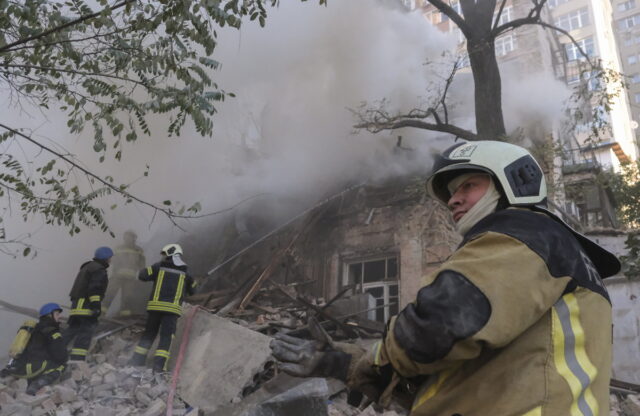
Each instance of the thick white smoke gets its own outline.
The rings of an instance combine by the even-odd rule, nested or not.
[[[373,135],[363,132],[352,134],[353,117],[346,108],[354,108],[364,101],[390,100],[390,111],[411,109],[438,91],[433,89],[433,67],[423,63],[440,59],[444,51],[453,49],[458,39],[429,26],[419,13],[409,14],[398,8],[389,8],[375,0],[331,1],[326,8],[311,2],[286,1],[271,11],[265,29],[247,21],[241,31],[220,30],[220,43],[214,57],[223,67],[212,76],[221,87],[238,95],[220,104],[213,138],[202,138],[187,126],[179,138],[166,138],[166,120],[159,117],[152,121],[153,137],[141,138],[136,144],[126,144],[122,162],[108,161],[99,165],[87,132],[79,137],[68,137],[63,115],[50,113],[48,120],[26,119],[16,111],[12,119],[38,129],[38,134],[49,136],[80,157],[96,174],[113,176],[118,183],[133,182],[131,192],[158,205],[167,199],[201,203],[205,213],[225,208],[253,195],[268,194],[274,222],[281,222],[342,186],[429,167],[434,134],[416,129]],[[15,206],[12,219],[4,218],[10,233],[37,232],[30,240],[40,250],[36,260],[0,258],[3,293],[17,303],[33,307],[49,301],[68,303],[67,294],[80,263],[90,258],[96,246],[121,243],[97,231],[85,231],[72,239],[64,229],[44,227],[37,221],[22,224]],[[163,216],[136,204],[108,210],[117,197],[103,200],[109,223],[118,236],[127,229],[135,229],[150,261],[155,261],[161,245],[187,236],[200,237],[210,219],[179,222],[186,232],[174,227]],[[24,318],[0,311],[0,357],[7,348],[13,329]],[[506,106],[523,111],[508,114],[508,123],[527,113],[523,104],[532,104],[532,95],[519,92],[510,95],[504,87]],[[451,96],[462,104],[456,110],[469,113],[474,96],[468,82],[461,81]],[[398,134],[403,136],[403,146],[415,149],[412,160],[392,156]],[[522,78],[517,85],[507,79],[508,90],[522,91]],[[536,107],[543,112],[549,108],[546,95],[540,96],[546,104]],[[148,162],[151,166],[149,177],[140,177]],[[465,127],[473,128],[470,115],[465,113]]]

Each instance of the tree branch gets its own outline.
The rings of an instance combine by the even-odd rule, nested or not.
[[[498,24],[505,6],[507,0],[502,0],[500,7],[495,19],[492,30],[495,30]]]
[[[580,45],[571,34],[567,31],[554,25],[544,22],[541,21],[534,23],[541,26],[547,28],[557,31],[569,38],[571,42],[575,45],[580,53],[587,61],[592,68],[596,66],[591,60],[588,54],[584,51]]]
[[[386,130],[392,130],[407,127],[411,127],[452,134],[458,137],[471,141],[476,141],[481,139],[475,133],[450,124],[435,124],[416,119],[401,119],[388,122],[389,123],[379,123],[367,122],[356,125],[355,128],[363,128],[374,133]]]
[[[448,4],[441,0],[427,0],[441,12],[447,16],[459,27],[463,34],[467,37],[471,36],[471,30],[462,16],[461,16]]]
[[[143,200],[125,191],[103,179],[80,165],[61,153],[47,146],[40,143],[31,137],[19,131],[0,123],[0,127],[1,127],[15,135],[20,137],[28,141],[51,154],[63,160],[74,168],[79,170],[89,177],[97,181],[106,187],[129,199],[130,199],[159,211],[166,215],[175,226],[178,226],[174,219],[178,217],[184,218],[189,216],[183,216],[177,215],[168,209],[158,206]]]
[[[534,6],[529,12],[527,16],[523,18],[516,19],[499,26],[492,29],[490,37],[494,39],[502,33],[506,31],[511,30],[524,25],[529,24],[538,24],[540,21],[540,17],[543,7],[547,0],[533,0]],[[498,21],[496,19],[496,24]]]
[[[127,4],[135,2],[137,0],[125,0],[115,5],[94,13],[80,17],[61,25],[23,39],[20,39],[12,43],[0,47],[0,54],[3,53],[10,52],[14,46],[21,45],[47,36],[53,33],[61,31],[67,28],[99,16],[106,10],[116,10],[127,5]]]
[[[5,65],[1,65],[5,68],[15,68],[32,69],[46,71],[68,73],[76,75],[85,76],[92,76],[108,78],[128,82],[137,83],[135,84],[146,86],[143,82],[139,81],[129,78],[122,77],[105,73],[96,73],[73,70],[61,68],[56,68],[37,66],[33,65],[19,64],[7,64]]]

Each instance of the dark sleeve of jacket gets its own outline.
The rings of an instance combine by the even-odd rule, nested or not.
[[[186,277],[186,286],[185,291],[188,297],[196,293],[196,286],[197,285],[193,277],[189,274],[187,274]]]
[[[50,327],[43,330],[47,344],[47,351],[50,358],[57,363],[62,364],[66,363],[68,359],[68,354],[64,340],[60,331],[58,328]]]
[[[107,268],[100,267],[88,273],[87,292],[90,308],[93,310],[100,310],[102,300],[104,297],[108,284]]]
[[[160,266],[159,263],[156,263],[151,266],[149,266],[139,271],[138,276],[138,280],[145,281],[155,281],[157,277]]]

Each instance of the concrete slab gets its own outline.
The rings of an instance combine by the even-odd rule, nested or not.
[[[305,416],[328,416],[328,398],[332,393],[333,389],[324,378],[296,378],[280,372],[276,377],[266,383],[259,389],[236,404],[220,407],[212,414],[204,413],[208,416],[299,416],[302,408]]]
[[[252,384],[254,375],[262,371],[266,362],[272,360],[269,345],[271,338],[233,323],[225,319],[200,310],[194,317],[189,337],[189,342],[182,365],[178,387],[178,393],[182,399],[192,406],[197,406],[206,413],[214,412],[216,408],[231,403],[234,398],[239,397],[245,387]],[[172,347],[171,357],[174,362],[178,354],[183,328],[190,313],[190,307],[185,307],[183,317],[179,320],[176,341]]]

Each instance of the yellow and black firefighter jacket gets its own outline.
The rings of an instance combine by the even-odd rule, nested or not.
[[[122,245],[115,248],[113,257],[110,264],[111,273],[111,277],[115,279],[130,279],[135,281],[138,275],[138,271],[145,266],[145,258],[143,249],[136,245]]]
[[[147,305],[147,311],[154,312],[166,312],[181,315],[181,306],[184,296],[193,294],[195,289],[195,281],[186,271],[186,266],[176,266],[170,261],[164,261],[147,267],[139,272],[138,279],[144,281],[153,281],[154,283]]]
[[[70,316],[87,317],[93,317],[101,311],[101,304],[108,286],[108,281],[107,270],[109,264],[106,260],[94,259],[83,264],[80,269],[70,293],[71,303],[72,301]]]
[[[62,371],[67,361],[68,357],[67,349],[60,330],[59,325],[54,319],[49,316],[43,316],[39,321],[33,330],[27,346],[17,359],[16,367],[17,369],[16,376],[30,379],[57,370]]]
[[[609,384],[612,353],[612,324],[610,299],[601,279],[617,273],[620,264],[614,256],[593,243],[582,243],[565,225],[545,214],[526,209],[506,209],[492,214],[479,221],[467,234],[457,251],[435,271],[425,277],[415,300],[389,321],[384,338],[370,351],[351,358],[347,374],[348,384],[353,388],[377,394],[398,380],[415,385],[411,416],[488,416],[593,416],[609,414]]]

